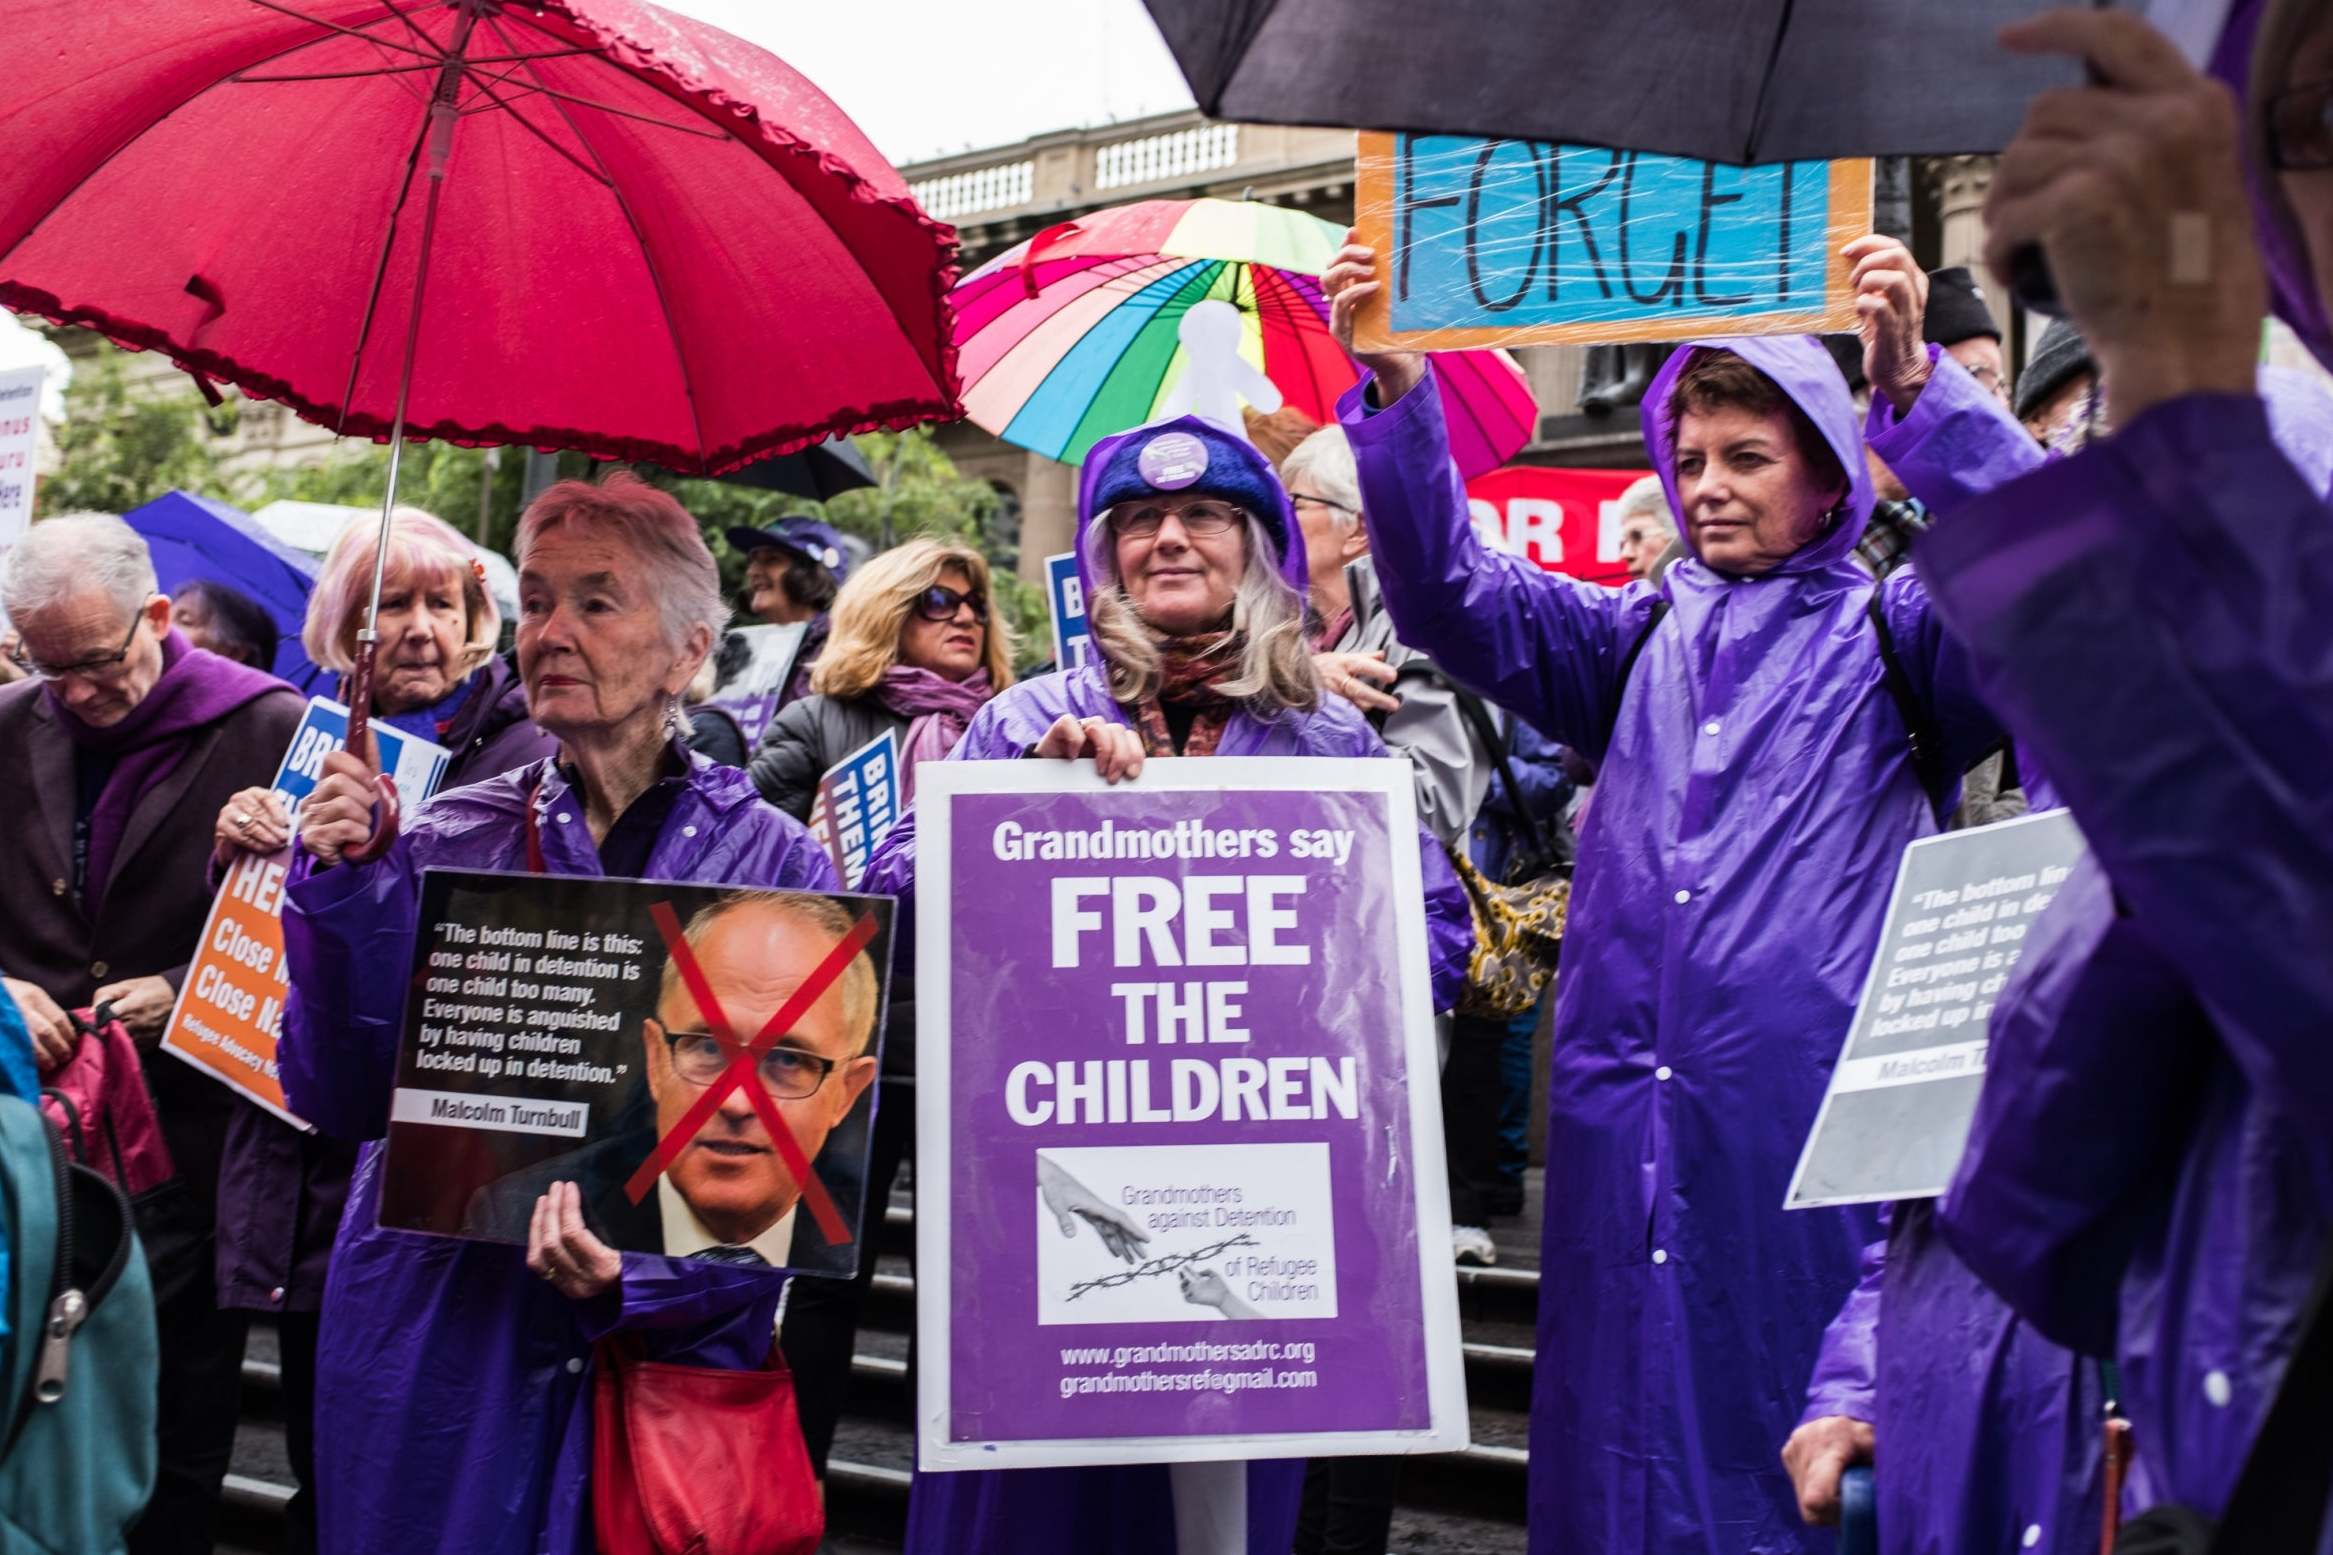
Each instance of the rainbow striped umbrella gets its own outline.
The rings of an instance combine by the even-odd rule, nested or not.
[[[1184,316],[1195,304],[1214,299],[1236,308],[1242,328],[1239,354],[1276,384],[1287,403],[1321,424],[1333,420],[1335,400],[1360,374],[1328,332],[1329,308],[1318,279],[1342,243],[1342,229],[1320,218],[1254,201],[1151,200],[1110,208],[1046,230],[985,264],[951,292],[966,413],[975,423],[1007,441],[1051,458],[1077,464],[1096,440],[1156,418],[1188,364],[1178,333]],[[1537,409],[1520,365],[1504,350],[1434,353],[1454,459],[1469,477],[1501,466],[1527,442],[1536,427]]]

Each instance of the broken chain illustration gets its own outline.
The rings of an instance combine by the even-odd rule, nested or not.
[[[1235,1248],[1261,1246],[1255,1239],[1243,1233],[1199,1250],[1154,1258],[1135,1268],[1075,1284],[1066,1299],[1074,1301],[1089,1290],[1113,1288],[1127,1284],[1139,1278],[1158,1276],[1215,1257]]]

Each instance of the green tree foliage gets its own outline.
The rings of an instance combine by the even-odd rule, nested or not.
[[[36,509],[38,516],[81,511],[126,512],[175,487],[212,494],[220,490],[219,443],[235,429],[239,407],[233,399],[213,408],[194,390],[172,391],[132,386],[121,352],[109,346],[77,362],[62,424],[54,430],[59,466],[37,482]]]
[[[527,463],[524,449],[475,449],[434,442],[408,444],[400,461],[398,502],[433,513],[470,538],[481,538],[480,519],[484,514],[483,544],[508,555],[515,538]],[[266,469],[240,481],[230,499],[250,508],[281,499],[377,508],[388,476],[388,450],[384,444],[348,444],[323,463]]]

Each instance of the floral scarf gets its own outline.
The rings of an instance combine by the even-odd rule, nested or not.
[[[1236,704],[1214,691],[1216,685],[1237,675],[1245,645],[1245,635],[1237,630],[1203,636],[1175,636],[1152,634],[1161,656],[1161,683],[1158,693],[1131,710],[1136,728],[1143,734],[1147,755],[1201,757],[1214,754]],[[1198,712],[1179,754],[1175,748],[1165,710],[1166,703],[1195,706]]]

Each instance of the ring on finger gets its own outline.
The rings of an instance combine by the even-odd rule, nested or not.
[[[236,810],[231,817],[238,831],[247,831],[254,822],[255,817],[248,811]]]

